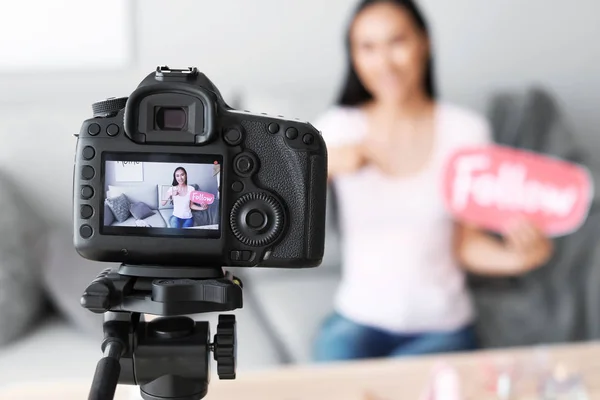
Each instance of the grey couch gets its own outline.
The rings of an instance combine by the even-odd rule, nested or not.
[[[335,213],[328,212],[325,259],[321,267],[309,270],[233,270],[244,281],[244,307],[234,313],[238,316],[239,364],[240,375],[245,371],[271,368],[288,363],[310,363],[312,342],[321,322],[332,310],[335,291],[340,280],[339,236],[335,228]],[[89,380],[100,357],[101,317],[81,308],[78,303],[82,290],[107,265],[82,259],[75,253],[72,243],[72,229],[67,223],[55,225],[50,234],[49,250],[44,267],[44,281],[49,296],[57,311],[41,320],[34,330],[9,346],[0,349],[0,385],[17,382],[39,381],[43,375],[48,380]],[[499,294],[497,289],[491,290],[479,290],[479,307],[494,316],[499,302],[486,302],[486,294],[494,294],[496,299],[505,299],[511,293]],[[494,330],[500,333],[508,329],[499,321],[495,321]],[[213,331],[216,326],[217,313],[203,316],[211,321]],[[512,285],[508,291],[513,293],[526,287]],[[525,329],[528,321],[518,319],[519,329]],[[504,121],[512,120],[518,112],[499,118]],[[598,301],[588,303],[590,311],[597,309]],[[506,343],[506,337],[496,337],[495,344]],[[331,195],[328,200],[329,212],[334,203]],[[516,321],[507,316],[503,321]],[[536,279],[532,274],[527,280]]]
[[[170,201],[164,205],[161,196],[159,185],[151,185],[145,184],[141,185],[112,185],[108,187],[112,198],[124,194],[131,203],[144,203],[153,211],[152,215],[142,219],[146,226],[160,228],[164,228],[169,226],[169,221],[173,213],[173,206]],[[219,200],[215,194],[215,201],[209,206],[207,210],[193,210],[194,227],[200,227],[213,226],[218,223]],[[130,227],[136,226],[139,222],[131,213],[128,219],[121,222],[113,218],[107,220],[111,222],[107,226]],[[201,190],[198,184],[190,183],[196,190]],[[104,213],[112,213],[107,205],[105,205]]]

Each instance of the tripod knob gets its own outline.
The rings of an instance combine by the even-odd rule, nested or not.
[[[95,313],[104,313],[110,309],[112,301],[114,289],[114,284],[107,276],[111,273],[111,269],[109,268],[100,273],[97,277],[85,290],[80,300],[81,305],[85,308]]]
[[[235,379],[236,375],[236,356],[237,351],[236,324],[234,315],[219,315],[219,321],[217,327],[217,332],[214,338],[214,358],[217,362],[217,372],[220,379]]]

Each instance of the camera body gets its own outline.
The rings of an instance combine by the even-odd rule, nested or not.
[[[74,244],[78,253],[86,259],[135,265],[152,265],[186,267],[213,267],[218,266],[296,268],[317,267],[323,258],[327,176],[327,150],[320,133],[309,123],[233,109],[226,104],[215,85],[195,67],[181,70],[160,67],[144,79],[128,98],[110,99],[93,105],[94,117],[83,122],[78,136],[74,172]]]

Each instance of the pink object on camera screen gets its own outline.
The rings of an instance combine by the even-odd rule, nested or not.
[[[213,203],[215,198],[213,194],[205,192],[199,191],[194,191],[190,193],[190,198],[192,202],[199,204],[203,203],[209,205]]]

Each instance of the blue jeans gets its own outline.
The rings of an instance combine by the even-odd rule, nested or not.
[[[169,222],[171,227],[174,228],[188,228],[193,226],[193,218],[186,219],[182,219],[175,216],[171,216]]]
[[[324,323],[316,341],[314,358],[319,362],[328,361],[349,360],[366,358],[393,357],[472,350],[476,348],[475,332],[471,326],[449,332],[427,332],[416,334],[396,334],[356,323],[334,312]]]

